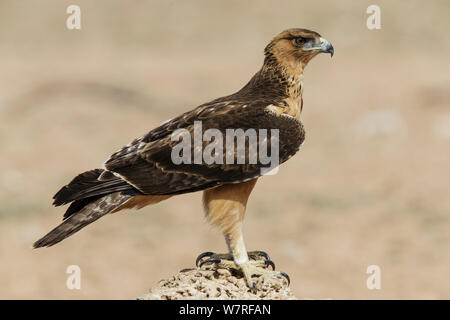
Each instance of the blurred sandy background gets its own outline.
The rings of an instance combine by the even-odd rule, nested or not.
[[[146,292],[156,282],[194,264],[196,255],[206,250],[223,252],[227,249],[221,234],[204,222],[200,194],[184,195],[138,212],[121,213],[104,218],[51,249],[31,250],[32,243],[60,222],[64,209],[50,206],[53,194],[79,172],[99,167],[112,152],[167,119],[211,99],[234,92],[243,86],[262,64],[264,46],[275,35],[288,27],[306,27],[319,32],[335,46],[335,57],[321,55],[309,64],[305,74],[303,122],[307,130],[307,141],[300,153],[282,166],[279,175],[261,178],[251,197],[245,224],[246,248],[266,250],[280,269],[291,275],[293,291],[298,298],[405,299],[450,298],[450,59],[450,5],[448,1],[276,1],[64,1],[58,0],[24,1],[2,0],[0,8],[0,298],[132,299]],[[70,31],[65,27],[67,5],[77,4],[81,7],[82,31]],[[82,274],[81,291],[66,289],[66,267],[73,264],[80,265]],[[366,7],[371,4],[381,5],[382,30],[366,29]],[[366,268],[373,263],[381,267],[382,290],[366,289]]]

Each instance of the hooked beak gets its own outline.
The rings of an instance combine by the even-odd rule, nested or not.
[[[321,53],[329,53],[332,57],[334,54],[334,49],[331,43],[327,40],[323,38],[319,38],[319,42],[317,44],[317,39],[313,45],[311,42],[307,42],[303,48],[303,51],[313,51]]]
[[[334,49],[331,43],[327,40],[323,38],[320,38],[320,42],[321,44],[320,48],[320,52],[327,53],[329,53],[331,57],[334,55]]]

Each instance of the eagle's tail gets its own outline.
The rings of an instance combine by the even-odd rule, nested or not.
[[[96,197],[118,191],[132,190],[136,190],[135,188],[119,177],[114,175],[112,172],[102,169],[94,169],[80,174],[73,179],[70,183],[60,189],[53,197],[54,200],[53,205],[58,206],[63,205],[74,201]]]
[[[133,192],[123,191],[125,192],[115,192],[105,196],[99,197],[86,205],[78,211],[69,216],[58,226],[51,231],[46,235],[34,243],[33,247],[35,248],[52,246],[73,234],[89,224],[118,208],[135,195]]]
[[[42,238],[34,243],[34,248],[46,246],[51,246],[61,241],[91,223],[103,216],[117,209],[132,197],[141,193],[127,182],[108,171],[101,169],[95,169],[81,174],[74,178],[70,183],[59,190],[54,197],[54,205],[58,206],[71,203],[64,215],[62,223]]]

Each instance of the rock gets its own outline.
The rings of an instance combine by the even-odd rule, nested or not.
[[[137,298],[140,300],[167,300],[190,299],[214,299],[223,300],[234,299],[251,300],[296,299],[288,287],[287,281],[283,276],[269,273],[259,277],[255,278],[258,289],[256,293],[251,292],[246,283],[241,273],[218,268],[216,265],[205,265],[200,268],[183,269],[176,275],[168,279],[159,281],[149,292],[149,293]]]

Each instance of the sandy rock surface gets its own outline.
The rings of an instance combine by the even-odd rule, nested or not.
[[[245,280],[241,273],[218,268],[214,265],[208,265],[201,268],[186,269],[182,270],[171,278],[159,281],[148,293],[138,298],[141,300],[161,300],[184,299],[244,299],[248,300],[255,299],[296,299],[289,289],[287,281],[283,276],[275,274],[268,274],[255,278],[258,290],[256,294],[251,292],[246,284]]]

